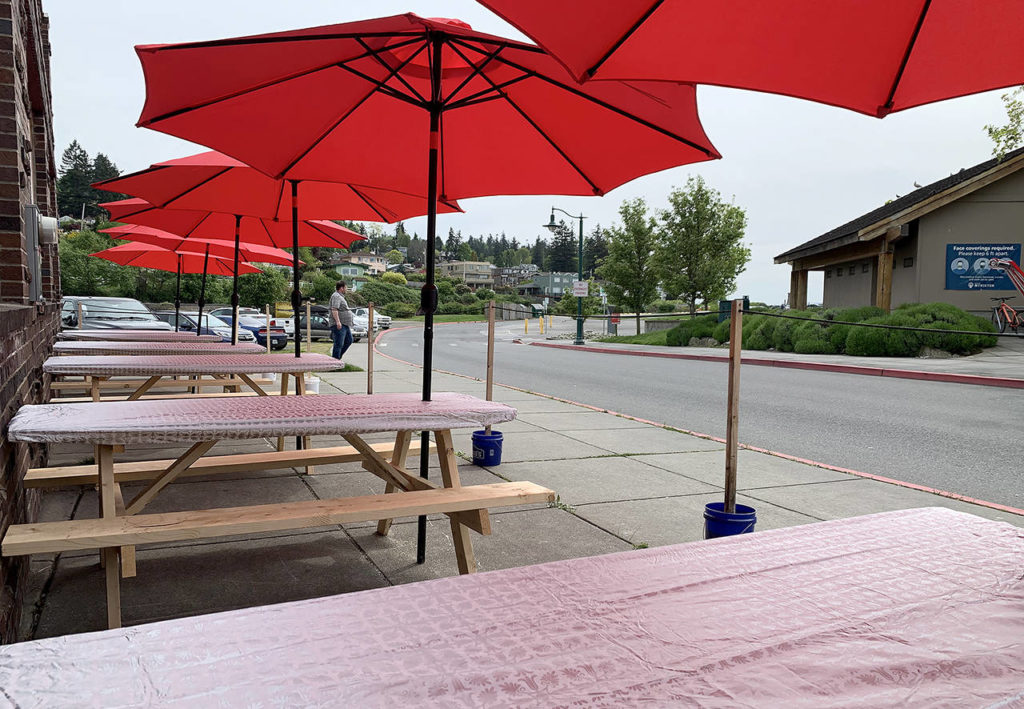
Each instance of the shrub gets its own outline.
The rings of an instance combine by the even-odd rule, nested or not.
[[[470,287],[464,283],[461,282],[454,286],[454,292],[458,295],[462,295],[471,293]]]
[[[394,318],[409,318],[415,315],[417,310],[417,306],[403,302],[394,302],[388,304],[382,308],[384,312]]]
[[[653,312],[664,313],[676,312],[682,310],[682,302],[677,300],[658,300],[653,302],[650,306]]]
[[[438,307],[437,312],[440,314],[462,314],[463,310],[463,305],[455,301],[449,301],[451,302],[441,303]]]
[[[471,305],[475,304],[479,302],[475,295],[470,292],[466,292],[459,295],[458,300],[461,304],[466,305]]]
[[[407,279],[405,275],[401,273],[388,271],[380,275],[380,282],[403,286],[407,284]]]
[[[403,286],[387,283],[379,279],[366,282],[360,287],[359,292],[365,302],[374,302],[377,306],[382,306],[396,302],[403,302],[418,305],[420,297],[418,291]]]
[[[667,332],[666,341],[669,346],[684,346],[693,338],[713,338],[717,323],[717,316],[709,315],[683,321]]]
[[[487,288],[480,288],[475,291],[476,298],[482,301],[488,301],[495,298],[495,291]]]

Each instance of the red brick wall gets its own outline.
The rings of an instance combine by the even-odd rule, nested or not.
[[[59,264],[55,245],[42,248],[42,303],[29,303],[28,264],[23,215],[26,204],[36,204],[43,216],[57,216],[49,62],[48,23],[39,0],[0,0],[0,431],[4,431],[20,406],[47,400],[49,383],[41,368],[59,329]],[[41,445],[13,444],[0,435],[0,536],[11,525],[35,520],[40,502],[37,491],[26,491],[22,483],[27,468],[45,464],[46,450]],[[16,641],[28,571],[27,558],[0,559],[0,643]]]

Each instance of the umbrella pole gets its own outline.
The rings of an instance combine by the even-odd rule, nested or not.
[[[239,314],[238,282],[239,270],[240,228],[241,215],[235,215],[235,228],[234,251],[233,274],[233,284],[231,304],[232,308],[232,344],[237,346],[238,342],[239,322],[238,324]]]
[[[293,252],[293,289],[292,296],[293,316],[295,324],[295,357],[301,357],[301,339],[298,326],[299,311],[301,301],[299,267],[298,234],[298,182],[290,179],[291,187],[292,244]]]
[[[431,384],[433,329],[433,318],[437,299],[434,273],[435,267],[434,247],[436,235],[437,199],[438,195],[438,167],[441,115],[442,111],[441,64],[442,36],[434,35],[431,39],[431,89],[428,164],[428,198],[426,259],[426,282],[421,294],[421,308],[424,312],[424,342],[422,399],[429,402],[431,396]],[[426,516],[418,516],[417,564],[425,564]],[[429,431],[421,431],[420,478],[428,478]]]
[[[175,302],[175,332],[179,332],[180,306],[180,292],[181,282],[182,260],[182,255],[177,253],[177,268],[176,279]]]
[[[197,337],[201,335],[202,329],[202,318],[205,301],[205,290],[206,284],[209,253],[209,246],[207,245],[204,257],[202,278],[201,283],[201,288],[198,302],[197,325],[196,329]]]

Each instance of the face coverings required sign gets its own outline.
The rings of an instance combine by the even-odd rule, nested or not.
[[[1009,259],[1020,265],[1021,244],[947,244],[946,261],[946,290],[1014,290],[1014,285],[1001,269],[994,268],[991,264],[991,260],[997,258]]]

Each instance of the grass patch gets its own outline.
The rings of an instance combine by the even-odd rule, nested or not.
[[[622,343],[666,346],[668,330],[659,330],[638,335],[608,336],[598,338],[600,342]]]

